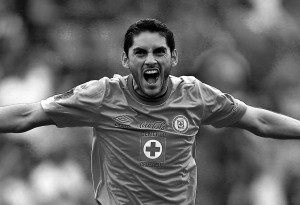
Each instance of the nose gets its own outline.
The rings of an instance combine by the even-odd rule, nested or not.
[[[155,58],[152,53],[149,53],[147,56],[146,61],[145,59],[145,64],[148,65],[152,65],[157,63],[157,62]]]

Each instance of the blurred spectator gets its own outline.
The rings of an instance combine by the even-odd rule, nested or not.
[[[244,204],[252,204],[253,200],[249,195],[252,181],[259,175],[262,165],[257,154],[257,147],[247,135],[243,131],[230,129],[223,129],[220,131],[210,127],[204,127],[198,134],[196,142],[196,147],[198,151],[196,155],[196,160],[198,167],[198,180],[197,203],[210,205],[226,203],[231,205]],[[234,42],[224,44],[218,40],[219,44],[203,53],[196,59],[193,69],[197,78],[208,84],[216,87],[239,98],[249,102],[251,99],[247,99],[246,90],[249,81],[250,69],[247,61],[234,47]]]
[[[55,164],[51,162],[44,162],[34,169],[30,177],[30,183],[35,194],[36,192],[35,199],[38,204],[54,204],[71,205],[90,204],[94,203],[92,195],[93,191],[88,180],[83,176],[85,176],[82,170],[79,165],[75,161],[68,160],[59,164]]]

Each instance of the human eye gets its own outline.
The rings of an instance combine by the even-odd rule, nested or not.
[[[154,54],[158,56],[164,56],[166,53],[166,49],[164,48],[158,48],[154,50]]]
[[[142,49],[138,49],[134,51],[134,54],[139,57],[142,57],[146,55],[148,53],[144,50]]]

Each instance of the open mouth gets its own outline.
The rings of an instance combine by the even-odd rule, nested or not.
[[[144,73],[144,77],[146,81],[150,84],[155,84],[157,81],[159,77],[159,71],[155,69],[151,69],[153,70],[148,70],[145,72]]]

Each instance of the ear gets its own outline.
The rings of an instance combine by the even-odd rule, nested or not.
[[[176,49],[174,49],[171,54],[172,66],[173,67],[175,67],[177,65],[178,61],[178,54]]]
[[[129,69],[129,60],[125,52],[123,51],[121,58],[122,63],[123,67]]]

